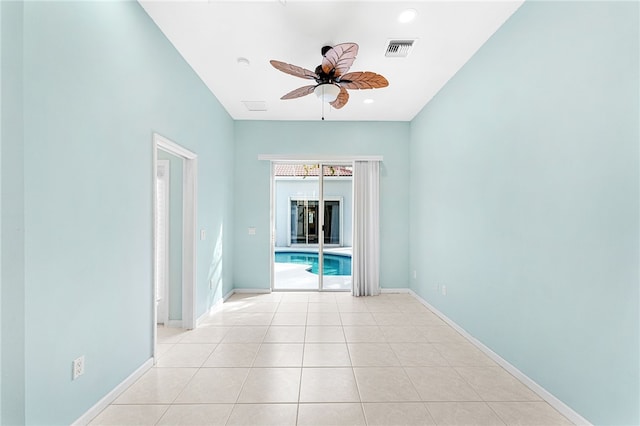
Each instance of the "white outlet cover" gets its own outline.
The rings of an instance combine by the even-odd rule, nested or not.
[[[72,368],[73,380],[77,379],[80,376],[84,374],[84,356],[81,356],[73,361],[72,366]]]

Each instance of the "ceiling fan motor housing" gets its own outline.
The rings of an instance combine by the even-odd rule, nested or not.
[[[331,83],[335,81],[335,70],[333,70],[329,73],[328,74],[323,71],[322,66],[323,65],[318,65],[315,70],[315,74],[318,76],[315,79],[318,84],[324,84]]]

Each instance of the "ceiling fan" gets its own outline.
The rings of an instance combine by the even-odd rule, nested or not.
[[[335,46],[325,46],[321,49],[322,63],[313,71],[297,66],[274,60],[270,61],[271,65],[282,72],[298,77],[311,80],[315,80],[316,84],[301,87],[290,92],[281,97],[281,100],[292,99],[308,95],[313,92],[325,102],[329,102],[332,107],[340,109],[349,101],[349,95],[346,89],[370,89],[387,87],[389,83],[385,77],[376,73],[367,71],[347,72],[355,60],[358,52],[358,45],[354,43],[343,43]]]

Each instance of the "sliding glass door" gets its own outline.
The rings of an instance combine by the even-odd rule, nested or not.
[[[322,290],[350,291],[352,282],[351,273],[352,235],[352,181],[353,169],[351,165],[323,164],[322,182],[323,204],[322,214],[323,232],[323,244],[321,245],[322,279]]]
[[[273,258],[273,290],[351,290],[351,273],[350,269],[351,245],[352,165],[346,164],[273,163]]]

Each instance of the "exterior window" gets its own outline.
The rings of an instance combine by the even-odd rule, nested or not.
[[[290,203],[291,225],[290,233],[291,237],[291,244],[303,245],[318,244],[320,232],[319,223],[318,200],[305,200],[291,199]],[[324,215],[325,229],[324,244],[331,245],[341,245],[341,204],[340,200],[325,200]]]

